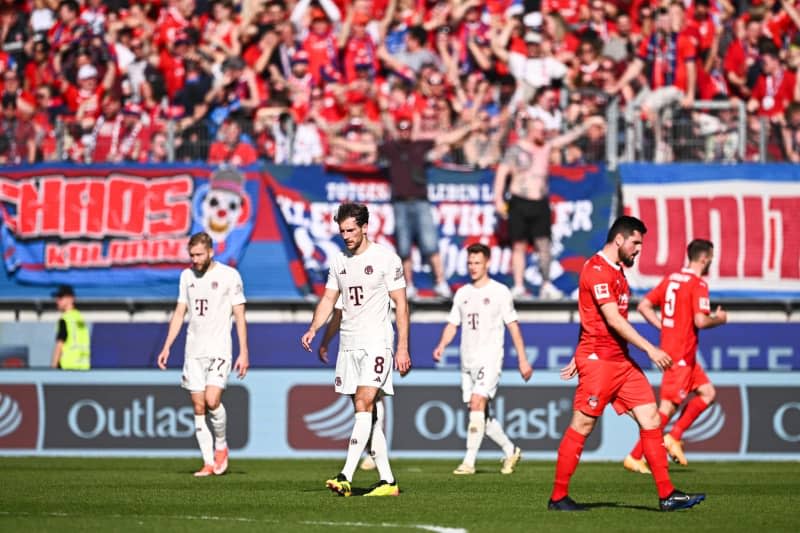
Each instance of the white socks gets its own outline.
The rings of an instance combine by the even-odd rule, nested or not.
[[[348,481],[352,481],[354,472],[357,466],[362,453],[366,446],[369,439],[372,428],[372,412],[356,412],[354,425],[349,443],[346,461],[341,473],[344,474]]]
[[[208,410],[215,439],[215,444],[214,446],[216,450],[227,448],[226,435],[226,424],[227,422],[226,411],[224,406],[221,402],[216,410]]]
[[[510,440],[504,432],[501,426],[497,420],[491,417],[486,424],[485,429],[485,434],[493,441],[501,447],[506,457],[511,457],[515,450],[514,444]]]
[[[463,462],[466,465],[474,467],[476,457],[485,433],[486,427],[485,414],[481,411],[470,411],[467,437],[466,444],[466,453]]]
[[[205,415],[195,415],[196,436],[205,465],[214,465],[213,448],[213,440],[206,423]]]
[[[385,412],[382,400],[377,400],[375,405],[376,417],[374,424],[372,426],[371,446],[369,451],[374,461],[378,471],[380,479],[386,481],[391,484],[395,481],[390,465],[388,455],[388,446],[383,428]]]

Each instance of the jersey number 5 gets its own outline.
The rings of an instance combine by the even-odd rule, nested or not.
[[[679,289],[680,285],[679,283],[674,281],[669,283],[666,289],[665,294],[665,303],[663,309],[664,316],[671,318],[673,317],[675,312],[676,298],[677,298],[676,291]]]

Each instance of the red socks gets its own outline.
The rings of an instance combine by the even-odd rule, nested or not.
[[[676,422],[670,432],[670,435],[676,440],[680,440],[683,434],[692,424],[697,418],[709,405],[699,396],[694,396],[687,404],[678,420]]]
[[[569,427],[565,433],[558,450],[558,456],[553,491],[550,500],[557,501],[567,496],[569,483],[571,477],[577,468],[584,445],[586,437]]]
[[[643,457],[643,449],[642,445],[641,440],[638,440],[636,444],[630,453],[633,458],[639,460]],[[659,411],[659,415],[661,419],[660,427],[663,429],[666,425],[670,418],[665,414]]]
[[[644,455],[655,481],[659,497],[663,499],[669,496],[674,489],[669,477],[666,453],[663,442],[663,433],[661,428],[649,430],[640,429],[640,437]]]

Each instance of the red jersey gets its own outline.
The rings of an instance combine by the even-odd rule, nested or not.
[[[661,309],[661,340],[660,347],[670,355],[676,364],[682,359],[688,366],[695,363],[698,337],[694,319],[696,313],[710,314],[710,306],[708,285],[691,270],[686,268],[678,272],[666,276],[659,285],[647,294],[646,299]]]
[[[254,147],[247,143],[243,142],[239,142],[235,147],[231,147],[225,143],[220,141],[212,143],[209,150],[208,163],[215,164],[227,163],[239,166],[247,166],[258,160],[258,154]]]
[[[620,314],[627,320],[630,289],[621,265],[612,263],[600,251],[584,263],[579,279],[579,290],[578,303],[581,325],[579,343],[575,353],[576,358],[584,358],[595,355],[601,360],[617,362],[629,361],[627,342],[617,333],[608,326],[600,309],[602,305],[611,302],[616,303]]]
[[[551,13],[559,13],[568,25],[575,25],[580,22],[581,8],[588,4],[588,0],[545,0],[540,7],[543,14]]]
[[[338,49],[335,37],[333,31],[328,31],[324,35],[320,35],[310,32],[302,44],[302,49],[308,53],[309,57],[309,64],[308,69],[317,84],[321,78],[320,72],[323,66],[330,65],[337,67],[338,63]]]
[[[759,104],[758,114],[761,116],[766,116],[770,117],[782,115],[786,107],[793,101],[794,89],[796,82],[795,74],[789,70],[781,68],[775,74],[771,75],[761,74],[752,90],[752,96]]]

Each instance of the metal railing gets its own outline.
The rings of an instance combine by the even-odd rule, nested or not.
[[[745,161],[766,162],[770,157],[770,143],[780,146],[782,139],[772,139],[774,127],[763,116],[754,124],[749,122],[744,102],[716,101],[701,100],[694,102],[690,109],[681,109],[679,105],[664,106],[659,112],[650,114],[649,121],[641,117],[642,105],[636,101],[629,103],[623,110],[618,97],[614,97],[606,105],[604,111],[607,124],[605,154],[607,166],[610,170],[615,170],[620,162],[654,161],[659,162],[684,161],[722,161],[731,163]],[[173,120],[167,120],[165,129],[167,161],[174,162],[181,134],[178,123]],[[61,161],[68,159],[67,152],[69,129],[62,119],[58,118],[55,125],[56,147],[55,159]],[[709,156],[709,138],[716,135],[726,137],[729,144],[721,159]],[[669,147],[684,149],[677,157],[661,157],[657,151],[659,142]],[[730,116],[726,122],[720,120],[718,115],[722,112],[734,112],[735,124]],[[662,138],[656,140],[654,132],[660,131]]]
[[[747,126],[747,111],[743,102],[715,101],[702,100],[694,102],[690,109],[682,110],[676,106],[670,105],[650,114],[647,121],[641,116],[642,106],[636,101],[629,103],[624,112],[624,145],[620,148],[619,122],[619,106],[613,102],[608,106],[606,115],[608,121],[607,150],[609,166],[614,169],[619,161],[633,162],[638,161],[672,162],[678,160],[740,162],[746,160]],[[721,148],[712,145],[714,136],[721,136],[720,141],[730,144],[723,153],[716,155],[708,151]],[[717,113],[728,111],[735,112],[735,125],[729,120],[721,119]],[[761,139],[759,150],[759,161],[766,161],[766,140]],[[677,155],[677,149],[683,149],[683,153]]]

